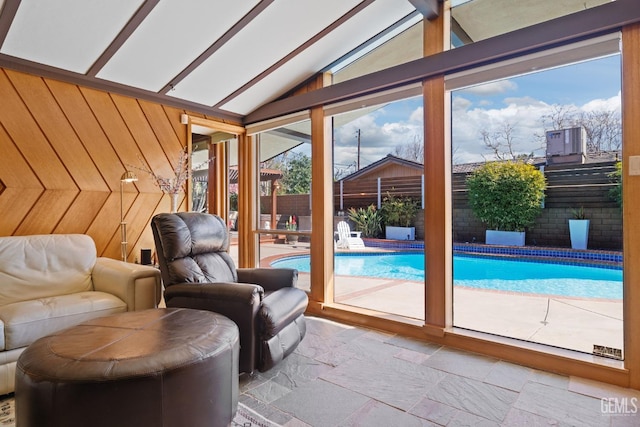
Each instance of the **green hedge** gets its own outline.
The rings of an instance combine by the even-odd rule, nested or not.
[[[490,229],[506,231],[523,231],[534,223],[541,211],[546,187],[546,180],[543,173],[532,165],[517,161],[510,161],[506,162],[491,162],[487,163],[472,173],[466,180],[468,190],[469,204],[475,216]]]

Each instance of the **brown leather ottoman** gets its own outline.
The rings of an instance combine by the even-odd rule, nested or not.
[[[238,364],[239,338],[237,326],[226,317],[213,312],[178,308],[166,308],[124,313],[91,320],[53,335],[41,338],[28,347],[18,359],[16,373],[16,418],[18,427],[71,426],[161,426],[166,427],[227,426],[235,416],[238,396]]]

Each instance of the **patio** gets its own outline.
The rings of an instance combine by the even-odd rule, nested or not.
[[[575,350],[591,354],[595,345],[623,349],[623,309],[621,300],[614,300],[523,294],[509,292],[472,289],[456,286],[454,290],[454,323],[457,327]],[[335,276],[335,302],[391,314],[419,321],[424,319],[424,287],[423,282],[350,276]],[[274,260],[285,256],[309,254],[309,243],[300,242],[294,245],[261,242],[261,265],[267,265]],[[308,273],[299,273],[299,287],[310,291],[310,278]],[[367,247],[365,251],[381,251],[385,249]],[[236,246],[232,246],[232,258],[237,256]]]

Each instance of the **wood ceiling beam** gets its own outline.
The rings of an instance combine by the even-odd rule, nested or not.
[[[201,54],[159,91],[162,94],[166,94],[210,57],[226,43],[239,33],[245,27],[265,10],[275,0],[261,0],[258,4],[233,26],[223,35]],[[199,13],[195,9],[193,13]]]
[[[618,30],[626,25],[640,22],[640,10],[636,0],[619,0],[528,27],[423,58],[310,92],[275,101],[259,108],[243,118],[246,125],[305,110],[311,107],[330,104],[421,81],[438,75],[449,74],[554,47],[567,44]]]
[[[101,55],[88,70],[86,74],[89,76],[95,77],[106,64],[111,59],[149,14],[159,2],[159,0],[146,0],[138,9],[132,17]]]
[[[0,11],[0,48],[1,48],[6,38],[12,23],[14,19],[20,4],[22,0],[5,0],[4,4]]]

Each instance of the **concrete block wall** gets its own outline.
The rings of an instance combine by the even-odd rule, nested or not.
[[[571,247],[568,220],[573,218],[571,209],[565,208],[545,208],[542,213],[537,219],[533,227],[526,231],[526,245],[561,247]],[[590,224],[588,249],[622,250],[622,217],[619,208],[594,208],[586,211]],[[471,209],[455,209],[453,218],[454,242],[484,243],[485,238],[485,226],[473,216]]]

